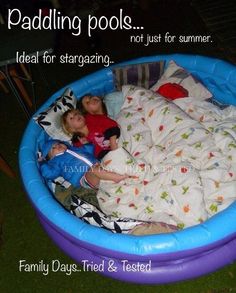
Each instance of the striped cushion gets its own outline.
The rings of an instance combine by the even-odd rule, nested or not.
[[[147,89],[148,89],[156,83],[164,72],[164,69],[165,61],[158,61],[160,62],[144,63],[136,64],[118,67],[114,67],[113,69],[114,83],[117,90],[121,90],[122,85],[129,84],[143,87]]]

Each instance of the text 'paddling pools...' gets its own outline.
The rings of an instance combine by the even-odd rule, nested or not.
[[[61,30],[68,29],[72,31],[72,35],[79,36],[85,28],[89,37],[92,35],[92,31],[97,30],[107,30],[109,29],[114,31],[117,30],[134,30],[145,29],[141,26],[132,26],[132,18],[124,13],[123,9],[119,9],[119,16],[114,15],[110,17],[102,16],[97,17],[89,14],[86,21],[82,25],[82,19],[76,15],[72,17],[67,16],[61,14],[61,12],[54,9],[49,9],[48,15],[44,16],[40,8],[37,16],[31,17],[27,16],[23,16],[20,10],[15,8],[16,9],[8,9],[8,29],[10,30],[17,26],[25,30]]]

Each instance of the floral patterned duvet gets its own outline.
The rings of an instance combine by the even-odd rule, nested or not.
[[[207,101],[201,101],[191,98],[175,100],[175,103],[169,101],[149,90],[132,86],[124,86],[122,90],[125,97],[125,101],[118,118],[118,122],[121,128],[121,135],[118,149],[107,154],[104,158],[102,163],[105,168],[121,173],[128,173],[131,177],[119,183],[102,181],[97,196],[101,209],[108,215],[119,217],[125,217],[154,222],[163,222],[183,228],[197,224],[205,220],[229,206],[236,198],[236,108],[231,106],[222,110]]]

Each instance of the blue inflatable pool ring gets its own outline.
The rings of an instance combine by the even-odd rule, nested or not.
[[[236,260],[236,201],[226,209],[203,223],[183,230],[171,233],[154,235],[138,236],[123,234],[116,234],[101,228],[93,226],[84,222],[67,211],[54,199],[41,176],[37,162],[37,140],[43,130],[31,119],[25,131],[19,152],[19,161],[23,184],[41,223],[48,234],[61,249],[78,263],[98,265],[98,272],[113,278],[136,283],[151,284],[169,283],[194,278],[214,271]],[[191,55],[171,54],[139,58],[121,64],[131,64],[164,60],[168,61],[173,60],[199,78],[212,93],[219,102],[236,105],[236,66],[221,60],[197,55]],[[114,91],[113,75],[111,68],[105,68],[66,86],[71,88],[77,97],[89,92],[100,95]],[[37,112],[40,112],[50,105],[65,89],[65,87],[52,96]]]

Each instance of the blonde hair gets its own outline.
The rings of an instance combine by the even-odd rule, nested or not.
[[[65,133],[66,134],[72,137],[74,133],[69,126],[67,122],[67,120],[68,114],[74,111],[79,111],[76,109],[70,109],[66,111],[66,113],[65,111],[61,117],[61,124],[62,128]]]

